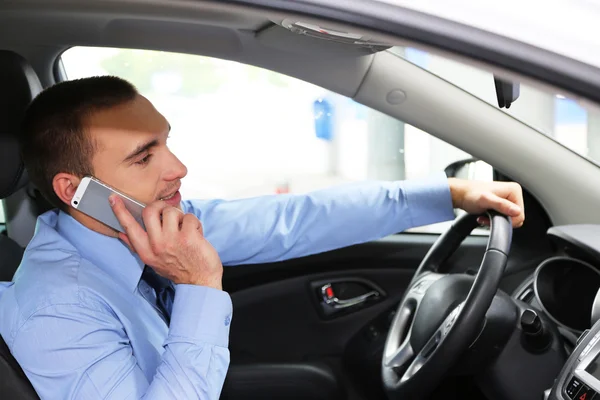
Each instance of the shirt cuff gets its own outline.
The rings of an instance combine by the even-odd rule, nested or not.
[[[165,344],[176,342],[208,343],[227,348],[233,308],[231,298],[227,292],[220,290],[203,286],[186,284],[176,284],[175,298],[171,315],[169,334]]]
[[[448,179],[443,171],[424,179],[407,180],[403,182],[403,188],[405,192],[407,207],[411,217],[413,227],[423,226],[447,221],[456,219],[455,218]]]

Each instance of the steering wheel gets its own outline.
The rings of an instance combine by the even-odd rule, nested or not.
[[[466,274],[443,274],[440,268],[478,224],[476,219],[480,216],[467,214],[457,218],[451,227],[431,247],[418,268],[396,312],[386,339],[382,360],[382,374],[383,384],[389,398],[407,400],[415,398],[423,399],[433,392],[451,367],[459,361],[460,357],[477,338],[485,323],[485,315],[493,300],[504,272],[512,239],[512,226],[511,219],[494,211],[486,211],[490,223],[490,233],[485,253],[475,278]]]

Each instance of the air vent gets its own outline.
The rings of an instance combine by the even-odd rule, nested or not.
[[[517,288],[513,293],[513,297],[516,299],[524,302],[531,305],[535,302],[535,295],[533,278],[531,276]]]
[[[530,304],[533,299],[535,295],[534,290],[532,285],[528,285],[517,297],[517,299],[529,304]]]

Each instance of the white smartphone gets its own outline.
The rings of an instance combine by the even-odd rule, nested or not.
[[[86,176],[82,180],[76,191],[71,201],[71,205],[76,209],[93,218],[118,231],[125,233],[124,229],[119,222],[110,205],[108,199],[109,196],[114,193],[122,198],[125,206],[145,231],[145,226],[143,222],[142,214],[145,204],[135,200],[95,178],[91,176]]]

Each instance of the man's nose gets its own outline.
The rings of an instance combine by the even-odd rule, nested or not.
[[[170,161],[170,165],[168,169],[169,172],[166,174],[165,179],[169,181],[172,180],[181,179],[186,176],[188,171],[185,165],[174,155],[172,155],[172,159]]]

